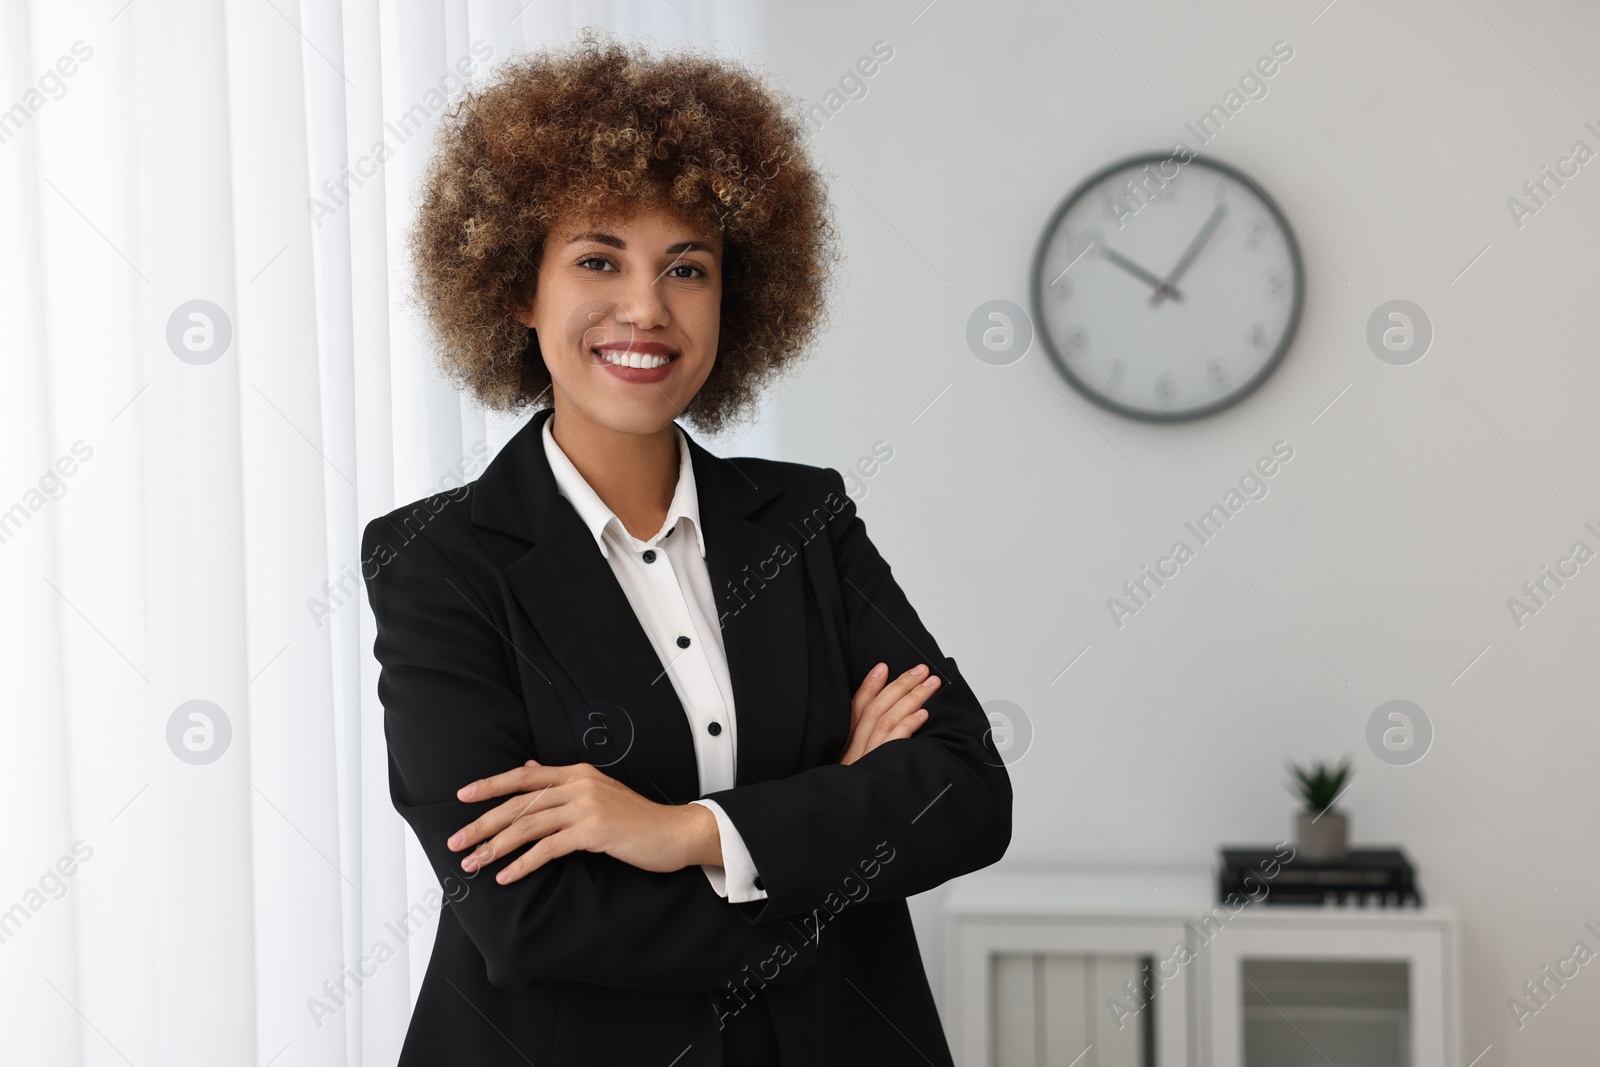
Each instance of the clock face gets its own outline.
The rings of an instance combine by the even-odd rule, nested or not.
[[[1045,231],[1035,259],[1033,304],[1045,346],[1066,379],[1096,402],[1123,415],[1154,420],[1182,420],[1212,413],[1237,402],[1259,385],[1285,353],[1298,322],[1304,278],[1297,246],[1284,216],[1251,181],[1231,168],[1192,157],[1181,164],[1177,156],[1158,155],[1123,161],[1091,177],[1069,196]]]

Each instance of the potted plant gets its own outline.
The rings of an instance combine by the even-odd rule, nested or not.
[[[1303,810],[1296,815],[1297,857],[1316,863],[1340,861],[1346,858],[1348,851],[1348,818],[1333,806],[1342,794],[1352,774],[1350,762],[1347,757],[1336,768],[1319,760],[1305,768],[1291,762],[1290,769],[1294,780],[1291,787],[1303,804]]]

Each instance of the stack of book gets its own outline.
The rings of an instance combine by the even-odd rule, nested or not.
[[[1221,866],[1218,876],[1219,903],[1243,898],[1256,903],[1377,907],[1421,907],[1422,899],[1412,866],[1401,850],[1393,848],[1351,849],[1343,860],[1313,863],[1295,855],[1287,846],[1275,848],[1226,847],[1221,850]]]

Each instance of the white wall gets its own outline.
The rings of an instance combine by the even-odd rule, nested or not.
[[[873,536],[939,640],[983,697],[1015,700],[1036,727],[1034,748],[1015,767],[1017,830],[1007,862],[1209,864],[1220,842],[1278,842],[1290,832],[1283,760],[1353,754],[1358,772],[1346,800],[1356,843],[1401,843],[1417,862],[1425,891],[1464,912],[1465,1052],[1488,1066],[1570,1063],[1595,1046],[1600,966],[1588,967],[1519,1032],[1505,1003],[1544,966],[1564,957],[1600,912],[1593,701],[1600,563],[1590,564],[1519,630],[1505,604],[1524,582],[1600,524],[1594,321],[1600,162],[1590,164],[1519,230],[1505,200],[1581,138],[1599,150],[1600,101],[1592,55],[1600,14],[1579,0],[1370,3],[1113,3],[894,3],[770,4],[766,64],[814,101],[881,38],[895,55],[813,142],[831,174],[850,263],[833,330],[808,369],[775,403],[779,454],[845,469],[882,439],[895,449],[860,505]],[[1300,335],[1280,370],[1240,407],[1186,426],[1150,426],[1104,413],[1069,391],[1039,347],[1007,369],[981,364],[963,340],[968,314],[990,298],[1028,304],[1028,267],[1042,225],[1075,182],[1116,157],[1171,146],[1278,39],[1295,55],[1203,152],[1252,174],[1300,229],[1309,283]],[[1105,602],[1278,439],[1292,443],[1295,459],[1121,631]],[[1420,303],[1437,330],[1430,354],[1408,368],[1381,364],[1363,340],[1368,314],[1393,297]],[[1432,751],[1411,767],[1380,763],[1363,738],[1370,712],[1395,696],[1418,702],[1437,730]],[[918,900],[919,924],[937,983],[936,899]]]

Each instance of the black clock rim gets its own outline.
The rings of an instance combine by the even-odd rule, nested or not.
[[[1260,185],[1234,166],[1190,152],[1192,158],[1179,166],[1201,165],[1235,178],[1253,189],[1266,205],[1286,239],[1294,275],[1293,295],[1289,318],[1281,340],[1273,354],[1243,386],[1218,401],[1202,407],[1171,413],[1148,411],[1121,404],[1095,391],[1071,371],[1045,326],[1041,280],[1044,257],[1062,217],[1097,183],[1123,169],[1172,159],[1177,152],[1136,154],[1104,166],[1079,182],[1053,212],[1043,230],[1034,252],[1030,283],[1032,312],[1037,334],[1056,369],[1082,395],[1107,411],[1142,422],[1173,423],[1192,421],[1231,408],[1254,393],[1283,360],[1297,332],[1304,301],[1305,275],[1303,262],[1292,225],[1272,197]]]

